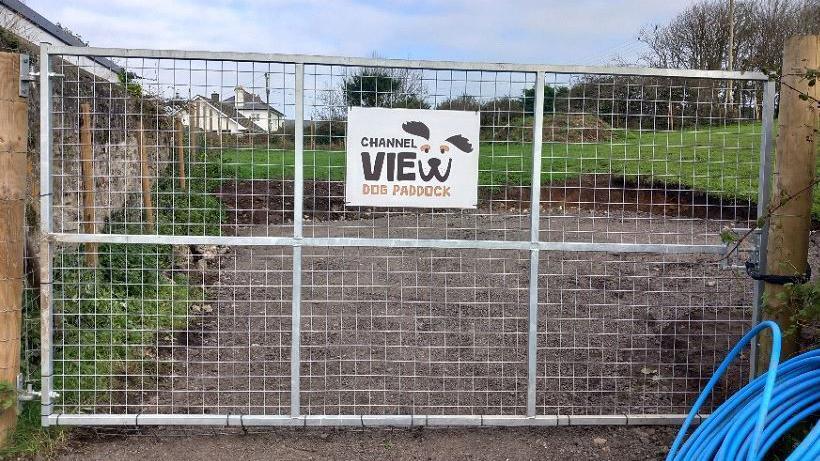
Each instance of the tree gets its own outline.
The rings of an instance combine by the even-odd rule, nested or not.
[[[425,109],[431,107],[425,100],[426,91],[419,72],[409,69],[363,68],[353,74],[344,78],[341,85],[341,90],[346,107],[370,107],[409,108],[420,108]]]
[[[647,27],[640,31],[638,39],[648,45],[649,50],[641,59],[652,67],[702,69],[724,69],[728,67],[729,35],[729,14],[727,1],[721,0],[703,0],[688,7],[666,24]],[[820,33],[820,0],[752,0],[745,2],[736,2],[734,18],[735,39],[733,46],[733,69],[747,71],[780,69],[782,65],[782,51],[787,38],[795,35]]]
[[[787,39],[796,35],[820,33],[820,0],[811,0],[800,2],[792,0],[778,0],[762,1],[758,0],[749,4],[749,19],[746,27],[751,31],[746,35],[746,39],[739,42],[740,52],[738,58],[739,68],[745,70],[781,70],[783,50]]]
[[[443,110],[479,111],[481,107],[477,99],[473,96],[465,94],[454,98],[450,98],[443,101],[436,106],[436,109]]]
[[[566,87],[559,87],[557,90],[549,85],[545,85],[544,90],[544,113],[559,112],[566,109],[567,103],[566,99],[569,89]],[[535,88],[523,88],[521,102],[525,112],[530,114],[534,112],[535,98]]]
[[[644,57],[650,66],[666,68],[721,69],[727,53],[729,35],[727,2],[720,0],[707,0],[693,4],[675,17],[667,25],[657,25],[641,30],[638,39],[647,44],[650,50]]]

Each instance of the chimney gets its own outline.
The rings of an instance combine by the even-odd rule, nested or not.
[[[239,109],[244,107],[245,100],[244,96],[245,92],[243,88],[241,86],[237,86],[235,89],[235,106],[238,110]]]
[[[220,101],[219,93],[214,92],[214,93],[211,94],[211,98],[212,102],[217,103]]]

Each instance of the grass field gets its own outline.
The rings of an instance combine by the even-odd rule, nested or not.
[[[651,178],[658,182],[685,186],[719,196],[752,199],[757,198],[759,163],[759,149],[761,126],[758,122],[724,127],[710,127],[679,131],[618,131],[611,141],[594,143],[544,143],[542,153],[542,184],[576,177],[585,173],[607,173],[628,179]],[[482,141],[480,145],[480,184],[486,186],[511,185],[529,185],[532,160],[531,145],[515,142]],[[241,179],[280,179],[293,177],[294,154],[293,150],[256,150],[250,149],[225,150],[221,154],[221,177]],[[344,150],[307,149],[304,154],[305,178],[320,180],[344,180]],[[820,218],[820,194],[814,193],[813,213],[816,218]]]

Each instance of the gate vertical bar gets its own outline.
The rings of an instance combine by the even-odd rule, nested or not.
[[[304,192],[303,169],[304,90],[304,65],[298,62],[295,66],[295,82],[294,147],[295,151],[294,162],[294,219],[294,238],[300,240],[303,236],[303,196]],[[301,308],[301,277],[302,249],[301,242],[297,242],[293,247],[292,311],[291,366],[291,417],[298,417],[300,413],[300,380]]]
[[[776,87],[774,81],[768,81],[764,85],[762,108],[761,150],[760,154],[759,185],[757,209],[758,220],[767,213],[769,199],[771,193],[774,116],[774,108]],[[755,282],[753,294],[752,325],[757,324],[760,320],[763,307],[763,298],[765,283],[759,280]],[[758,242],[758,262],[761,270],[766,271],[769,223],[767,218],[761,229]],[[750,360],[750,381],[757,376],[757,359],[758,345],[756,340],[751,343]]]
[[[537,244],[540,239],[540,203],[542,140],[544,104],[544,72],[536,72],[532,156],[531,205],[530,241],[534,245],[530,252],[529,297],[528,328],[528,360],[527,367],[528,371],[527,392],[527,416],[532,417],[536,416],[536,369],[537,347],[538,307],[538,292],[539,252]]]
[[[52,269],[51,246],[49,236],[52,232],[52,188],[51,173],[52,161],[51,144],[52,140],[51,127],[51,97],[49,44],[44,42],[40,44],[39,72],[40,94],[40,193],[40,240],[39,249],[40,269],[41,361],[41,419],[43,427],[49,425],[48,417],[53,413],[53,405],[51,401],[53,368],[52,339],[53,330],[52,279]]]

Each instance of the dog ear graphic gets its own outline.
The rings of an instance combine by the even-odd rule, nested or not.
[[[460,150],[466,153],[469,153],[473,151],[472,145],[469,140],[464,137],[460,134],[457,134],[446,139],[445,141],[449,142]]]
[[[422,137],[428,141],[430,136],[430,131],[428,126],[422,122],[418,121],[409,121],[402,124],[402,129],[406,132],[410,134],[415,135]]]

